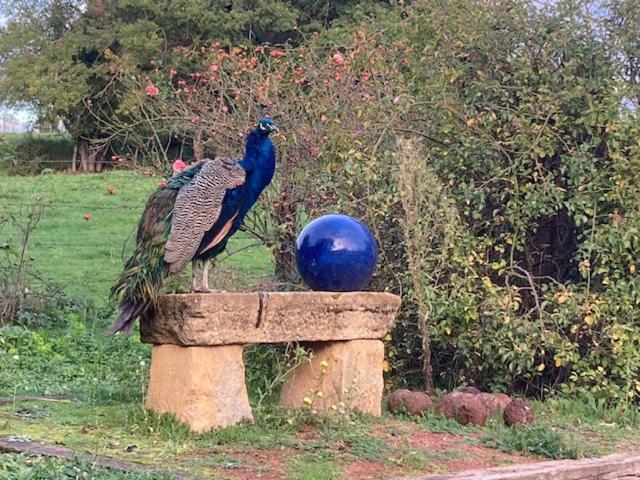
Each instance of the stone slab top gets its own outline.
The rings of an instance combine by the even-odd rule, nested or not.
[[[237,293],[205,293],[173,294],[160,296],[157,310],[154,317],[143,319],[140,326],[141,340],[146,343],[188,346],[206,346],[253,343],[275,343],[297,341],[325,341],[367,339],[376,339],[384,337],[394,323],[401,301],[397,295],[383,292],[265,292]]]

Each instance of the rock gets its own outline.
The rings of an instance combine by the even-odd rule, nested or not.
[[[511,398],[506,394],[502,393],[494,393],[493,395],[499,403],[502,410],[504,410],[509,403],[511,402]]]
[[[476,395],[481,393],[481,391],[477,388],[472,386],[468,386],[466,387],[461,388],[457,391],[459,391],[463,393],[467,393]]]
[[[183,347],[172,345],[153,345],[149,384],[145,406],[158,414],[169,412],[196,432],[203,432],[232,425],[253,419],[245,384],[245,370],[242,357],[243,347],[239,345],[208,347]]]
[[[404,408],[405,400],[410,396],[412,392],[407,389],[398,389],[391,392],[388,397],[387,401],[387,405],[390,412],[395,413],[401,412]]]
[[[433,403],[431,399],[426,393],[422,392],[414,391],[411,395],[406,398],[405,403],[405,411],[411,415],[417,416],[420,415],[431,408]]]
[[[436,404],[434,410],[439,414],[447,418],[454,418],[457,406],[457,401],[464,395],[471,395],[458,391],[453,391],[443,396]]]
[[[479,395],[457,391],[446,394],[436,405],[435,411],[447,418],[454,418],[463,425],[471,424],[476,425],[484,425],[488,415],[488,411],[481,400],[479,399]]]
[[[515,399],[505,408],[503,416],[506,425],[510,426],[533,423],[534,419],[534,413],[532,408],[526,401]]]
[[[396,413],[406,411],[408,414],[416,416],[420,415],[425,411],[431,408],[432,404],[432,400],[426,393],[417,391],[411,391],[407,389],[399,389],[391,393],[388,398],[388,408],[392,413]]]
[[[488,416],[488,410],[480,399],[479,395],[467,394],[463,394],[466,396],[457,399],[457,406],[455,414],[455,419],[462,425],[474,425],[481,426],[485,424]]]
[[[491,415],[500,412],[503,408],[498,398],[494,394],[488,393],[481,393],[477,395],[477,397],[487,410],[489,415]]]
[[[338,409],[355,410],[374,415],[380,415],[382,406],[384,346],[381,340],[351,340],[343,341],[323,342],[308,344],[313,353],[311,361],[299,365],[287,376],[281,392],[280,403],[284,407],[297,408],[306,406],[317,411],[325,411]]]
[[[141,338],[143,342],[155,344],[172,344],[184,346],[199,346],[256,343],[275,343],[295,341],[328,341],[382,338],[393,324],[400,304],[400,297],[389,293],[371,292],[276,292],[230,293],[220,293],[163,295],[159,297],[156,315],[141,322]]]

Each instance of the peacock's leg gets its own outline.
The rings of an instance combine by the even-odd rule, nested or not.
[[[198,279],[197,268],[198,264],[200,263],[199,260],[193,259],[192,262],[192,268],[191,291],[193,292],[197,292],[201,291],[201,287],[198,283]]]
[[[209,278],[209,274],[210,260],[206,259],[204,260],[203,261],[202,282],[203,283],[201,283],[203,291],[209,291],[209,284],[208,286]]]
[[[221,290],[211,289],[208,284],[209,280],[209,272],[212,261],[210,260],[193,260],[194,267],[193,271],[192,284],[192,292],[209,293],[222,293],[225,291]],[[195,267],[196,262],[202,265],[202,270],[201,277],[198,276],[196,272]],[[199,277],[200,279],[200,284],[195,279]]]

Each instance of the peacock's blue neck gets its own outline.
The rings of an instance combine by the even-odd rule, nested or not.
[[[256,129],[250,133],[247,139],[244,158],[239,163],[247,171],[245,184],[239,190],[241,192],[241,199],[235,227],[239,227],[246,214],[255,203],[261,193],[271,181],[275,170],[275,150],[269,136]]]
[[[273,176],[275,169],[275,150],[269,136],[256,129],[250,133],[247,139],[244,158],[239,163],[247,173],[247,177],[245,185],[245,189],[250,197],[250,204],[253,204],[261,192],[270,182]]]

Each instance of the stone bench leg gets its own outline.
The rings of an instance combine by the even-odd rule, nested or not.
[[[384,349],[383,341],[378,340],[351,340],[347,341],[316,342],[305,345],[311,348],[313,355],[311,361],[298,366],[286,379],[281,392],[280,404],[285,407],[292,408],[307,407],[317,411],[324,411],[343,408],[349,410],[356,410],[374,415],[380,415],[382,402]]]
[[[145,407],[157,413],[169,412],[196,432],[202,432],[235,424],[253,419],[245,384],[245,370],[242,357],[243,349],[242,345],[184,347],[166,344],[167,345],[153,345],[149,384]]]

